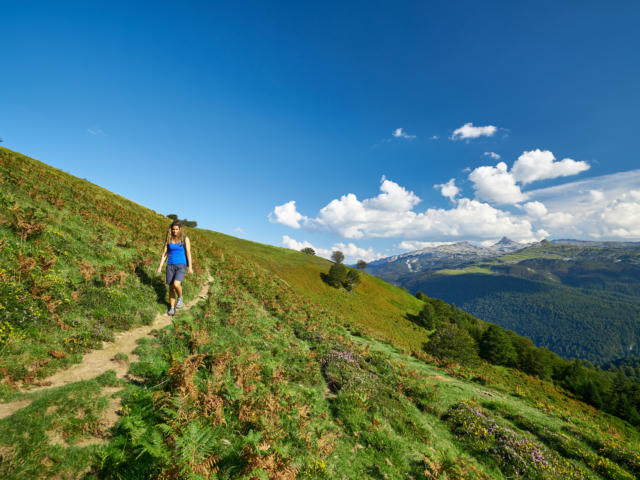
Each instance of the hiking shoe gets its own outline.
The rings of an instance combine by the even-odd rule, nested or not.
[[[181,297],[177,299],[177,302],[175,308],[177,309],[181,309],[183,306],[183,298]]]
[[[174,316],[175,314],[175,309],[176,308],[172,307],[168,310],[168,315],[170,316]]]

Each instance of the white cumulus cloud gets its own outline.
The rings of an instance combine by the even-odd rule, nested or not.
[[[318,250],[310,242],[306,241],[301,242],[294,239],[286,235],[282,236],[282,243],[287,247],[291,249],[297,250],[301,250],[304,248],[313,248],[314,250]]]
[[[442,184],[434,185],[434,188],[439,189],[441,193],[444,197],[449,198],[453,203],[457,195],[459,194],[460,190],[455,184],[455,178],[451,178],[446,184]]]
[[[296,202],[292,200],[282,205],[275,207],[273,212],[270,213],[268,217],[270,222],[275,223],[279,223],[294,228],[300,228],[300,221],[306,219],[306,217],[297,212],[295,204]]]
[[[516,240],[529,241],[538,237],[530,221],[501,210],[481,201],[464,198],[458,199],[454,208],[446,209],[430,208],[422,212],[413,211],[420,199],[412,192],[394,182],[384,179],[380,188],[382,192],[378,196],[360,201],[355,194],[350,193],[333,200],[321,209],[317,217],[306,219],[304,223],[305,228],[333,233],[351,239],[398,237],[408,241],[415,240],[445,241],[455,239],[481,239],[507,236]]]
[[[513,204],[521,202],[527,199],[526,195],[522,193],[520,188],[516,183],[514,176],[508,170],[507,165],[503,162],[499,162],[495,167],[489,166],[482,166],[475,169],[470,173],[468,178],[473,182],[473,186],[477,198],[486,201],[499,204]]]
[[[474,139],[483,136],[492,137],[497,131],[497,127],[492,125],[484,126],[475,126],[470,122],[460,127],[455,130],[450,138],[453,140],[457,140]]]
[[[623,195],[609,203],[604,209],[600,216],[603,223],[601,235],[605,236],[608,232],[617,237],[627,239],[640,237],[640,190],[636,190]]]
[[[410,209],[421,201],[413,192],[407,190],[398,184],[387,179],[383,176],[381,180],[381,184],[380,188],[381,192],[378,196],[371,199],[364,200],[365,207],[376,209],[393,211],[400,210]]]
[[[523,152],[513,165],[511,172],[516,180],[525,185],[537,180],[550,179],[578,174],[589,169],[590,165],[586,162],[566,158],[560,161],[556,161],[555,157],[551,151],[537,149]]]
[[[403,128],[398,128],[394,130],[392,134],[394,138],[412,139],[416,139],[416,135],[410,135],[403,131]]]
[[[534,218],[543,218],[548,212],[546,206],[542,202],[536,201],[531,202],[524,203],[524,208],[529,215]]]
[[[548,228],[569,227],[575,222],[574,216],[569,213],[558,211],[554,212],[550,212],[542,202],[536,201],[532,201],[523,205],[524,210],[533,221]]]
[[[353,243],[337,243],[333,245],[333,250],[339,250],[344,254],[346,263],[355,263],[356,261],[361,259],[367,262],[379,259],[384,257],[384,255],[375,252],[373,248],[365,249],[357,246]]]
[[[573,182],[528,192],[532,201],[544,202],[549,213],[540,220],[542,224],[553,233],[555,238],[565,238],[570,237],[587,239],[640,240],[640,222],[640,196],[640,170],[632,170]]]
[[[338,250],[345,254],[345,263],[354,263],[361,259],[367,262],[385,257],[382,254],[375,252],[373,248],[366,249],[359,247],[353,243],[347,243],[339,242],[334,244],[331,249],[325,249],[316,247],[308,241],[298,241],[286,235],[282,237],[282,244],[291,249],[299,251],[305,248],[312,248],[318,256],[329,259],[334,251]]]
[[[498,154],[494,152],[484,152],[483,155],[486,156],[487,156],[495,160],[497,160],[501,159],[501,156]]]
[[[318,218],[309,220],[310,226],[333,231],[346,238],[355,238],[388,236],[384,233],[389,230],[389,225],[396,225],[390,228],[402,228],[396,223],[403,220],[398,218],[398,212],[409,212],[420,200],[414,193],[383,177],[380,188],[381,192],[378,196],[361,201],[357,199],[356,195],[350,193],[332,201],[320,210]]]

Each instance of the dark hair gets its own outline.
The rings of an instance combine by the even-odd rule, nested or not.
[[[176,221],[173,221],[168,230],[165,242],[167,244],[171,241],[173,237],[172,234],[172,227],[177,225],[180,229],[177,238],[179,241],[179,243],[182,243],[186,237],[185,237],[182,226],[181,222],[178,220],[174,220]]]

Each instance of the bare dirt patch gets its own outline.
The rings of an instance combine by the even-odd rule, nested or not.
[[[31,404],[33,400],[27,399],[21,400],[4,404],[0,404],[0,419],[10,416],[18,410],[27,406]]]
[[[64,439],[61,433],[56,429],[57,430],[53,430],[45,432],[48,438],[51,445],[55,445],[67,447],[68,445]]]

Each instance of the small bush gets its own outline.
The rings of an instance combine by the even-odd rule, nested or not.
[[[342,285],[349,291],[351,291],[355,285],[359,284],[361,280],[360,277],[359,273],[355,270],[350,269],[347,273],[345,280]]]
[[[346,279],[347,275],[347,269],[342,263],[336,263],[332,265],[326,277],[326,282],[335,288],[341,288]]]
[[[479,359],[476,343],[466,330],[462,329],[451,323],[445,323],[432,335],[428,343],[424,346],[424,350],[431,355],[439,360],[456,362],[467,365],[473,365],[478,363]]]

